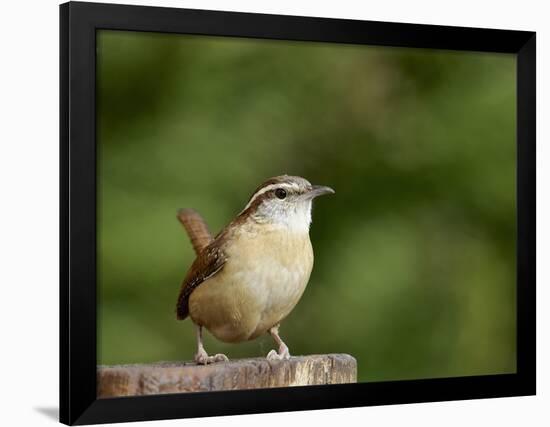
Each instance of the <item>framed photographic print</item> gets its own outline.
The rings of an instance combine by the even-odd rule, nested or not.
[[[60,419],[68,425],[525,395],[535,394],[535,33],[531,32],[71,2],[60,5],[60,150],[61,156]]]

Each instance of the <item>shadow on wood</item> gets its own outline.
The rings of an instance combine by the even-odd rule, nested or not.
[[[99,398],[141,395],[246,389],[311,385],[352,383],[357,381],[357,364],[355,358],[346,354],[328,354],[322,355],[296,356],[287,361],[270,361],[263,358],[242,359],[220,362],[204,366],[189,362],[162,362],[151,364],[104,366],[98,366],[97,387]]]

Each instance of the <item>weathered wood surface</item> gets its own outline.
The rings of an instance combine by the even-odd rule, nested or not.
[[[264,358],[240,359],[200,366],[192,362],[162,362],[151,364],[121,365],[115,366],[98,366],[97,389],[99,398],[122,396],[147,395],[171,393],[230,390],[295,386],[352,383],[357,381],[357,362],[352,356],[345,354],[329,354],[323,355],[296,356],[287,361],[269,361]]]

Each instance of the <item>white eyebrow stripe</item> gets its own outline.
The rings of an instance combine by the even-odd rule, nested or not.
[[[248,203],[243,210],[244,211],[249,208],[256,199],[263,194],[274,189],[284,187],[282,188],[294,189],[298,189],[297,185],[293,183],[286,183],[282,182],[282,183],[271,184],[266,186],[262,188],[253,195]]]

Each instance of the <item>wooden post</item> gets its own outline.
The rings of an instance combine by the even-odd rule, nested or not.
[[[328,354],[291,357],[289,361],[269,361],[264,358],[242,359],[216,363],[204,366],[189,362],[162,362],[151,364],[104,366],[98,366],[98,398],[122,396],[193,392],[312,385],[352,383],[357,381],[357,362],[352,356],[344,354]]]

